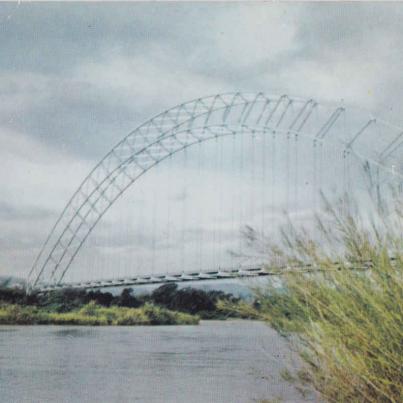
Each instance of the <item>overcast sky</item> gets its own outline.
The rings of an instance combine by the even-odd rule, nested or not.
[[[259,91],[332,101],[344,99],[345,103],[365,107],[388,120],[403,123],[403,4],[395,3],[316,4],[222,3],[78,4],[21,3],[0,3],[0,274],[11,273],[23,275],[27,270],[55,217],[88,170],[122,137],[152,115],[178,103],[195,97],[229,91]]]

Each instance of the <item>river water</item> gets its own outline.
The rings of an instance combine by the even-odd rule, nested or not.
[[[263,399],[282,398],[282,402],[295,402],[314,401],[302,397],[293,386],[282,380],[280,372],[287,365],[296,365],[284,340],[263,323],[248,321],[206,321],[197,326],[111,327],[31,326],[0,326],[0,399],[1,403],[28,402],[42,403],[49,402],[110,402],[217,403],[258,402]]]

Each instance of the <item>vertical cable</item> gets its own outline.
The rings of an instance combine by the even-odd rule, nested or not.
[[[345,147],[342,154],[343,162],[343,194],[342,198],[343,202],[343,213],[347,215],[347,208],[348,204],[347,195],[348,195],[347,190],[347,155],[348,151]],[[351,137],[347,139],[347,135],[346,130],[347,130],[346,123],[346,114],[344,111],[343,116],[343,125],[344,139],[349,142],[351,141]]]
[[[182,198],[182,207],[181,211],[182,215],[182,229],[181,252],[181,265],[182,273],[186,271],[185,263],[186,265],[185,253],[186,249],[185,247],[186,237],[185,233],[186,229],[186,209],[187,187],[187,174],[188,174],[187,170],[188,166],[187,167],[188,157],[187,148],[185,147],[183,151],[183,179],[184,177],[183,186],[183,192],[181,196]]]
[[[156,264],[156,210],[157,212],[156,205],[156,190],[154,186],[153,190],[152,211],[152,257],[151,268],[152,274],[155,274]]]
[[[317,141],[315,138],[312,145],[313,149],[313,208],[315,214],[317,210]]]
[[[251,169],[250,176],[250,188],[249,192],[250,196],[250,204],[249,211],[250,209],[249,218],[249,223],[253,228],[255,225],[254,219],[255,213],[255,198],[256,176],[256,160],[255,162],[256,154],[255,150],[256,144],[256,135],[254,131],[250,134],[252,135],[251,140],[250,171]]]
[[[323,188],[323,175],[324,171],[323,162],[323,141],[319,141],[319,197],[320,195],[319,202],[319,209],[321,209],[321,205],[322,201],[321,194],[324,193]]]
[[[261,195],[262,217],[262,225],[261,230],[262,240],[265,236],[266,226],[266,189],[267,185],[266,180],[266,169],[267,147],[266,140],[267,132],[263,130],[262,135],[262,143],[261,152],[262,150],[261,159],[262,157],[261,166],[262,171],[261,184],[261,191],[262,191]]]
[[[322,194],[324,194],[322,187],[323,183],[323,174],[324,170],[323,163],[323,141],[319,139],[319,166],[318,177],[319,187],[318,191],[319,201],[319,209],[317,213],[320,218],[321,215],[323,202],[322,198]],[[319,231],[320,243],[323,244],[324,236],[323,231]]]
[[[272,182],[271,197],[272,201],[271,205],[272,211],[272,221],[274,221],[275,215],[275,205],[276,201],[275,197],[276,193],[275,187],[276,189],[276,162],[277,164],[276,157],[277,159],[276,150],[276,133],[274,130],[272,133],[272,161],[271,159]]]
[[[290,212],[290,202],[289,198],[290,190],[290,134],[288,131],[286,138],[286,208],[287,216]]]
[[[299,184],[298,180],[299,180],[298,174],[299,170],[299,150],[298,133],[295,133],[294,139],[295,157],[294,165],[295,175],[294,195],[294,199],[295,209],[298,209],[298,190]]]
[[[243,257],[243,237],[242,232],[244,223],[243,222],[243,202],[244,180],[244,133],[242,128],[239,133],[240,137],[240,142],[239,165],[239,187],[240,185],[239,194],[239,251],[239,256]]]
[[[235,205],[234,207],[235,191],[235,190],[233,185],[232,191],[233,193],[231,199],[231,237],[235,237],[236,230],[235,229]],[[236,171],[235,163],[236,149],[236,145],[235,141],[236,139],[235,135],[235,131],[234,133],[231,137],[232,142],[231,163],[231,171],[232,175],[235,175]],[[232,252],[231,255],[231,267],[234,267],[234,256]]]
[[[167,201],[167,213],[166,236],[166,259],[165,257],[166,266],[169,270],[176,269],[171,267],[172,262],[171,259],[171,253],[172,249],[171,240],[171,203],[172,201],[171,186],[168,186],[168,190],[167,192],[168,196]],[[172,154],[170,154],[168,158],[168,184],[172,184]]]
[[[276,153],[277,143],[276,132],[274,129],[272,132],[272,136],[271,140],[272,144],[271,171],[272,178],[271,179],[271,220],[270,225],[271,223],[271,233],[273,233],[273,228],[276,222],[276,187],[277,179],[276,181],[277,169],[276,171],[277,157]],[[279,262],[275,261],[276,265]]]
[[[199,244],[198,246],[199,262],[199,271],[203,270],[203,239],[204,223],[203,219],[204,215],[204,211],[203,209],[204,205],[203,201],[201,204],[200,202],[200,210],[198,215],[200,222],[200,228],[198,240]],[[204,160],[203,151],[203,147],[200,142],[199,144],[198,142],[198,160],[199,182],[199,186],[201,186],[203,177],[202,176],[202,164]]]
[[[346,169],[346,156],[347,150],[345,149],[343,149],[342,156],[342,167],[343,171],[342,188],[342,194],[343,210],[344,215],[346,213],[347,203],[346,196],[347,198],[346,174],[347,176]]]
[[[138,227],[137,230],[138,234],[137,239],[139,244],[141,245],[142,238],[144,238],[146,224],[145,226],[145,217],[146,215],[144,211],[145,200],[144,199],[144,193],[142,190],[142,199],[140,203],[138,223]],[[144,251],[143,249],[142,253],[137,252],[137,257],[136,262],[138,270],[139,271],[140,267],[144,272],[144,266],[143,268],[144,260],[143,262],[144,255]],[[148,270],[148,267],[145,268]]]
[[[222,246],[223,242],[222,235],[223,237],[223,228],[220,228],[220,217],[222,223],[226,222],[222,219],[223,217],[223,193],[224,183],[223,160],[223,137],[219,141],[219,198],[219,214],[218,227],[219,249],[219,267],[221,266],[223,261],[222,254],[223,250]]]
[[[347,191],[347,214],[351,213],[350,212],[350,208],[351,206],[349,201],[353,199],[352,195],[351,182],[351,163],[352,159],[351,158],[351,153],[349,149],[346,155],[346,183]]]

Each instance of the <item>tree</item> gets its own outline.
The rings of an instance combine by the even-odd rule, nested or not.
[[[177,291],[178,285],[175,283],[170,283],[163,285],[153,291],[151,295],[151,298],[154,303],[168,307],[170,307],[169,306]]]
[[[133,289],[129,288],[125,288],[122,292],[120,296],[117,301],[118,306],[135,308],[140,306],[141,302],[133,295]]]
[[[104,293],[98,290],[96,291],[89,291],[86,296],[85,298],[85,302],[88,303],[91,301],[95,301],[97,304],[108,307],[110,306],[114,298],[112,294],[109,292]]]

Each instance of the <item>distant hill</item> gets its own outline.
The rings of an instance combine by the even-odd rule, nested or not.
[[[13,276],[10,276],[0,275],[0,287],[17,288],[24,288],[25,286],[25,280],[21,278]]]

